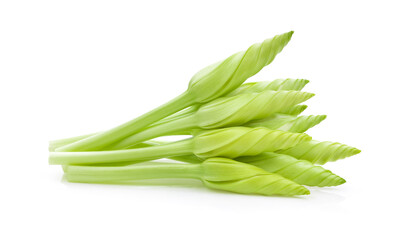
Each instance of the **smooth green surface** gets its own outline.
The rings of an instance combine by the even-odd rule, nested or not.
[[[272,130],[264,128],[230,127],[232,128],[226,128],[206,131],[190,139],[155,146],[138,148],[126,150],[102,151],[78,152],[50,152],[49,157],[49,163],[62,165],[72,164],[77,165],[103,163],[124,162],[137,162],[169,157],[180,156],[194,154],[199,157],[203,158],[218,157],[224,157],[233,158],[241,156],[256,155],[263,152],[268,151],[272,152],[281,149],[286,149],[296,145],[304,141],[308,141],[312,138],[305,134],[284,132],[279,130]]]
[[[66,179],[71,182],[100,183],[113,183],[144,179],[167,178],[196,178],[201,179],[206,186],[211,188],[239,193],[269,195],[283,195],[288,196],[309,194],[309,190],[304,187],[273,173],[270,173],[251,165],[224,158],[210,158],[199,164],[155,163],[147,165],[136,165],[116,167],[78,166],[68,166],[64,168]]]
[[[278,153],[286,154],[294,157],[300,159],[307,160],[315,164],[323,165],[328,162],[332,162],[341,159],[355,155],[361,152],[359,149],[340,143],[336,142],[323,141],[321,142],[314,140],[310,141],[306,141],[288,149],[283,150],[279,150]]]
[[[125,162],[130,163],[137,163],[142,161],[146,161],[168,157],[176,156],[189,155],[192,151],[193,145],[193,141],[191,140],[184,140],[156,146],[137,148],[126,150],[102,151],[76,152],[50,152],[49,157],[49,164],[66,165],[70,164],[77,165],[88,165],[93,164]]]

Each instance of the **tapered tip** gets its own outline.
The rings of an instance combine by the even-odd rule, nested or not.
[[[325,172],[329,174],[323,181],[318,184],[317,185],[317,186],[322,187],[328,187],[341,185],[347,182],[346,181],[346,180],[339,176],[334,174],[330,171]]]
[[[327,115],[317,115],[319,120],[320,120],[320,122],[326,119],[327,117]]]
[[[302,112],[307,109],[308,106],[306,105],[299,105],[299,109],[301,113]]]
[[[305,195],[309,195],[310,193],[310,191],[306,188],[303,186],[300,185],[294,188],[290,191],[285,194],[281,194],[284,195],[290,196]]]
[[[325,186],[336,186],[341,185],[347,182],[346,181],[346,180],[341,177],[337,176],[336,174],[334,178],[332,178],[332,180]]]
[[[308,96],[308,100],[309,99],[315,96],[317,94],[313,93],[308,93],[307,98]]]
[[[342,178],[341,177],[338,181],[338,185],[340,185],[346,183],[346,180]]]
[[[306,188],[303,188],[301,189],[296,193],[293,195],[310,195],[310,191]]]
[[[352,150],[353,155],[355,155],[361,153],[361,150],[356,148],[354,148],[353,152]]]

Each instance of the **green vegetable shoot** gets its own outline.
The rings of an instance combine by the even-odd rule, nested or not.
[[[187,90],[175,98],[148,112],[119,126],[104,131],[49,141],[49,164],[62,166],[67,181],[76,183],[113,184],[133,183],[138,180],[171,178],[180,181],[184,179],[196,179],[202,182],[207,188],[244,194],[294,196],[311,194],[305,186],[322,187],[330,187],[343,185],[346,180],[322,166],[328,162],[334,162],[360,153],[359,149],[341,143],[330,141],[317,141],[305,132],[321,123],[327,116],[323,114],[315,115],[302,115],[308,106],[304,104],[316,94],[303,91],[310,80],[299,78],[280,78],[270,81],[245,82],[272,62],[289,42],[294,32],[290,31],[253,45],[197,72],[191,79]],[[181,139],[176,141],[164,141],[156,138],[180,134]]]

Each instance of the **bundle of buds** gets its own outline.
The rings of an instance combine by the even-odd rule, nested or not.
[[[299,105],[315,95],[301,91],[309,81],[304,79],[280,79],[269,81],[242,83],[273,61],[275,57],[289,42],[293,32],[289,32],[253,45],[245,51],[239,52],[222,61],[204,68],[192,77],[187,91],[165,104],[139,117],[112,129],[98,133],[50,141],[50,164],[62,165],[67,180],[71,182],[100,183],[122,183],[135,180],[162,178],[191,178],[200,179],[206,187],[239,193],[288,196],[309,194],[309,190],[302,185],[323,187],[328,186],[335,186],[345,183],[344,179],[316,164],[320,165],[357,154],[360,150],[340,143],[314,140],[304,132],[323,121],[327,116],[321,115],[298,116],[305,110],[306,105]],[[185,139],[174,142],[165,142],[153,141],[156,137],[185,134]],[[152,162],[145,162],[164,158],[173,159],[172,163]]]

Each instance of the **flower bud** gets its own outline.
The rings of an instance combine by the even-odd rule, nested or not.
[[[195,114],[197,125],[202,128],[208,129],[240,125],[256,119],[261,119],[269,116],[274,113],[279,112],[289,107],[305,101],[315,95],[314,94],[305,92],[293,91],[274,91],[269,90],[259,93],[241,94],[236,96],[219,98],[201,106]]]
[[[270,173],[259,168],[251,165],[224,158],[212,158],[204,161],[202,164],[202,180],[206,186],[211,188],[228,191],[239,193],[250,194],[275,195],[283,195],[288,196],[309,194],[309,190],[298,184],[284,178],[276,174]]]
[[[300,159],[307,160],[315,164],[323,165],[328,162],[332,162],[341,159],[355,155],[361,152],[359,149],[343,144],[336,142],[323,141],[323,142],[312,140],[313,141],[304,142],[288,149],[278,151],[278,153],[286,154],[294,157]]]
[[[193,140],[193,153],[199,157],[203,158],[216,157],[220,157],[235,158],[241,156],[250,156],[257,155],[263,152],[272,152],[281,149],[286,149],[296,145],[302,142],[311,140],[311,137],[306,134],[300,133],[291,133],[278,130],[272,130],[265,128],[229,127],[231,128],[225,128],[205,131],[196,136]]]
[[[267,90],[279,91],[284,90],[293,90],[298,91],[302,90],[304,86],[308,83],[309,83],[309,80],[303,79],[293,79],[290,78],[286,79],[278,79],[271,81],[267,81],[253,82],[245,83],[240,86],[233,91],[226,95],[227,96],[232,96],[240,94],[251,93],[258,93]]]
[[[226,94],[230,92],[242,84],[245,80],[259,72],[263,67],[271,63],[277,54],[280,53],[290,40],[293,33],[293,31],[291,31],[266,40],[261,43],[257,43],[248,48],[246,51],[239,52],[222,61],[209,66],[201,70],[194,75],[190,81],[187,92],[195,102],[199,102],[201,103],[210,101]]]
[[[236,159],[238,161],[250,164],[258,167],[270,172],[278,174],[301,185],[316,186],[322,187],[329,186],[336,186],[347,182],[342,178],[336,175],[330,171],[320,166],[317,166],[308,161],[304,160],[299,160],[295,158],[288,155],[268,152],[258,155],[254,156],[241,157]]]

